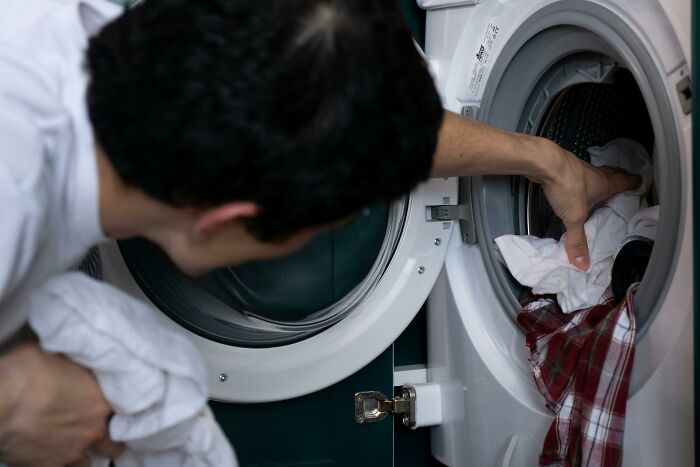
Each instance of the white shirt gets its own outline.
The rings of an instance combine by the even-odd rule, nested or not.
[[[122,12],[121,8],[104,0],[24,0],[0,3],[0,344],[11,336],[27,321],[21,304],[31,291],[50,277],[63,273],[78,263],[91,246],[104,240],[99,221],[99,193],[93,134],[87,111],[85,97],[87,82],[84,54],[88,38],[87,27],[104,24]]]
[[[206,366],[195,346],[173,322],[166,326],[159,312],[112,287],[68,270],[79,262],[93,244],[106,240],[99,224],[99,192],[93,132],[86,106],[87,79],[84,54],[90,35],[123,10],[105,0],[7,0],[0,4],[0,344],[14,334],[30,319],[44,349],[65,354],[93,371],[115,413],[109,424],[111,438],[129,447],[114,463],[118,466],[161,466],[234,467],[238,465],[231,446],[207,406]],[[93,457],[94,465],[107,465],[110,461]]]

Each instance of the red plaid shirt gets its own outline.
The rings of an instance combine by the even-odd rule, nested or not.
[[[624,301],[616,305],[608,301],[604,304],[564,315],[554,299],[539,298],[526,305],[519,314],[518,321],[526,330],[526,341],[530,354],[529,358],[536,385],[546,400],[548,408],[556,414],[546,436],[539,462],[541,466],[560,467],[614,467],[621,466],[626,405],[634,354],[635,322],[632,305],[632,298],[637,286],[633,286]]]

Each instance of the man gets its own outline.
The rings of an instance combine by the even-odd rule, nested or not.
[[[43,281],[72,267],[95,242],[141,236],[158,244],[185,273],[198,274],[222,266],[281,256],[299,248],[316,234],[348,221],[360,208],[404,194],[425,178],[490,174],[520,174],[542,184],[550,202],[568,229],[567,252],[572,263],[585,270],[589,262],[583,225],[592,204],[639,183],[636,178],[611,169],[595,169],[545,139],[508,133],[443,111],[429,75],[392,0],[176,0],[144,2],[126,13],[104,0],[33,0],[0,8],[0,240],[0,340],[8,343],[25,322],[18,305]],[[0,460],[16,465],[85,465],[88,448],[113,457],[121,450],[105,434],[110,410],[90,373],[59,356],[44,353],[32,344],[8,345],[0,364]]]

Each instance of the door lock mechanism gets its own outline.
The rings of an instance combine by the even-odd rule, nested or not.
[[[357,424],[374,423],[379,422],[385,418],[390,414],[401,415],[403,425],[407,427],[413,427],[416,423],[415,413],[416,397],[415,387],[410,386],[403,386],[401,390],[401,394],[390,399],[380,392],[374,391],[359,392],[355,394],[355,420]]]

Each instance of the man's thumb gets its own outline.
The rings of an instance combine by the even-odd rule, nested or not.
[[[568,258],[570,263],[582,271],[587,271],[590,266],[590,260],[586,236],[583,224],[577,224],[573,225],[567,225],[566,243],[565,245]]]

